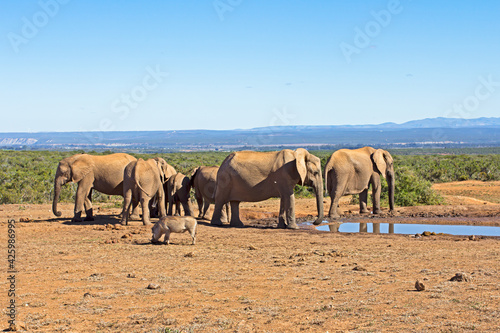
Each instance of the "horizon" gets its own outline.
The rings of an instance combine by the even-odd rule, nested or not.
[[[171,131],[200,130],[245,130],[274,126],[355,126],[405,122],[437,117],[470,119],[500,115],[500,44],[498,39],[500,2],[490,1],[447,4],[428,1],[390,0],[355,3],[347,1],[307,3],[299,1],[240,1],[217,0],[204,3],[189,1],[180,3],[157,1],[142,3],[123,1],[100,2],[96,1],[41,0],[34,2],[6,2],[0,15],[0,61],[5,65],[2,72],[0,107],[4,113],[0,133]]]
[[[204,128],[180,130],[174,129],[152,130],[126,130],[104,131],[49,131],[27,132],[0,132],[0,134],[32,134],[55,133],[110,133],[133,132],[180,132],[203,131],[247,131],[271,128],[303,127],[357,127],[362,128],[377,127],[385,125],[392,125],[399,126],[414,122],[433,121],[441,120],[464,121],[487,119],[488,120],[500,120],[500,117],[490,117],[468,118],[454,118],[436,117],[434,118],[413,119],[402,123],[388,122],[373,124],[346,124],[334,125],[330,124],[324,125],[310,125],[306,124],[300,125],[282,125],[261,127],[245,128],[223,129],[220,130],[216,129],[210,129]]]

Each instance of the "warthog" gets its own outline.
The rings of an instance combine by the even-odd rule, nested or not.
[[[165,244],[169,244],[170,232],[179,233],[189,231],[192,238],[192,243],[194,246],[196,238],[195,235],[196,233],[197,221],[194,217],[188,216],[166,216],[161,218],[152,228],[152,243],[157,243],[163,234],[165,234],[164,241]]]

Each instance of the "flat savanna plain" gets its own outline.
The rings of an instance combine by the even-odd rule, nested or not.
[[[109,203],[99,204],[96,222],[71,223],[72,204],[61,204],[64,218],[54,218],[48,205],[0,205],[1,226],[0,242],[7,245],[7,218],[16,219],[17,279],[16,288],[19,328],[31,332],[298,332],[333,332],[342,331],[365,332],[431,332],[498,331],[500,326],[500,243],[499,238],[440,235],[416,238],[408,235],[360,233],[329,233],[311,229],[291,230],[273,229],[280,201],[274,199],[263,202],[242,204],[242,216],[247,228],[211,227],[208,220],[199,220],[196,246],[191,246],[189,234],[172,234],[171,245],[151,245],[151,229],[134,220],[126,227],[119,226],[119,208]],[[468,182],[433,185],[445,198],[448,204],[439,206],[397,207],[396,217],[405,217],[410,223],[413,218],[459,216],[460,223],[467,224],[479,217],[486,224],[499,226],[500,204],[500,182]],[[314,199],[296,199],[296,213],[303,221],[316,214]],[[341,204],[341,211],[356,218],[358,209],[346,199]],[[2,309],[6,309],[8,284],[5,276],[0,283]],[[463,282],[449,281],[457,273],[465,273],[469,279]],[[416,291],[414,282],[418,279],[426,286],[424,291]],[[389,222],[392,217],[385,214],[375,222]],[[2,329],[9,327],[4,315]],[[324,209],[330,208],[328,197]]]

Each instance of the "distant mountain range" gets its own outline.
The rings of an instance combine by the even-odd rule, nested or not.
[[[422,147],[485,147],[500,146],[500,118],[481,118],[471,119],[449,118],[428,118],[426,119],[410,121],[402,124],[386,123],[375,125],[336,125],[314,126],[283,126],[233,130],[134,131],[112,132],[50,132],[28,133],[0,133],[0,149],[57,150],[74,150],[79,149],[90,150],[137,151],[189,151],[212,150],[236,150],[245,149],[266,150],[286,147],[290,148],[303,147],[311,149],[337,149],[343,147],[351,148],[369,145],[387,148]]]

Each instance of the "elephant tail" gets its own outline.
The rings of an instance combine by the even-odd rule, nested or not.
[[[215,203],[216,194],[217,188],[217,183],[218,183],[216,180],[214,187],[214,189],[212,195],[211,201]]]
[[[197,175],[199,171],[200,167],[199,167],[195,169],[191,177],[190,178],[190,186],[193,187],[194,187],[194,182]]]
[[[134,169],[134,180],[136,184],[141,191],[147,195],[145,196],[151,197],[151,195],[141,186],[140,181],[140,176],[137,170],[137,164],[136,167]]]

